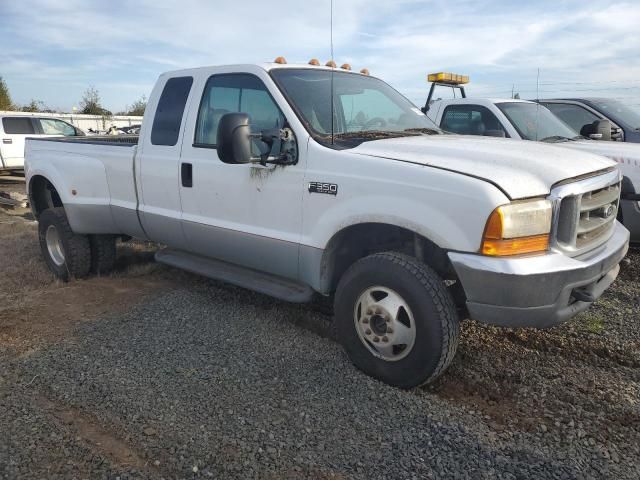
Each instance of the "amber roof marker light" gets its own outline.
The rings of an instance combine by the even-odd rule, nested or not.
[[[282,56],[278,56],[274,61],[274,63],[279,64],[287,64],[286,58]]]
[[[313,58],[307,63],[310,65],[316,66],[320,66],[320,63],[318,59],[314,58]]]

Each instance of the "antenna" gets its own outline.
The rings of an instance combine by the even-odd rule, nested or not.
[[[330,0],[330,53],[332,65],[331,67],[330,92],[330,99],[331,129],[331,144],[334,145],[334,74],[335,64],[334,60],[333,37],[333,0]]]
[[[539,66],[537,70],[536,87],[536,106],[537,104],[536,111],[536,141],[538,141],[539,133],[538,129],[539,113],[539,109],[540,105],[539,100],[539,84],[540,70]]]

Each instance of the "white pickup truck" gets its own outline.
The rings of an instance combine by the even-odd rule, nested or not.
[[[551,327],[588,308],[615,279],[628,248],[629,232],[616,220],[621,178],[614,162],[599,156],[536,143],[443,134],[419,109],[384,82],[365,73],[314,65],[290,65],[278,63],[197,68],[161,74],[149,100],[140,137],[61,139],[27,139],[26,176],[31,205],[38,220],[42,252],[50,268],[62,279],[107,271],[113,266],[117,236],[152,240],[168,246],[155,255],[158,261],[295,302],[309,301],[317,294],[334,295],[336,333],[353,362],[363,371],[390,384],[407,388],[431,381],[444,372],[456,353],[461,315],[508,327]]]
[[[428,116],[444,130],[458,134],[501,137],[522,140],[530,140],[551,143],[560,147],[583,151],[605,156],[617,162],[623,178],[620,208],[618,212],[618,219],[630,230],[632,242],[640,242],[640,144],[591,140],[580,135],[556,116],[544,106],[530,101],[514,99],[476,98],[440,99],[432,103],[428,111]]]
[[[30,137],[77,136],[85,136],[84,132],[70,124],[60,119],[39,116],[32,113],[0,111],[0,170],[23,170],[24,164],[25,138]]]

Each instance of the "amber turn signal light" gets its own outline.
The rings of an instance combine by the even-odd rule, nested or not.
[[[508,256],[538,253],[542,253],[548,250],[550,245],[550,236],[552,208],[549,200],[530,200],[532,201],[516,202],[498,207],[491,214],[486,224],[481,246],[481,254],[491,256]]]

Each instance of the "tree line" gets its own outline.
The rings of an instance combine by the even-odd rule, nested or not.
[[[12,101],[8,87],[0,75],[0,110],[30,112],[63,113],[49,108],[40,100],[32,99],[29,103],[22,105],[18,105]],[[104,117],[110,117],[114,114],[102,106],[99,91],[93,86],[89,86],[83,94],[80,100],[78,113],[96,115],[100,115]],[[146,96],[143,95],[140,99],[125,107],[125,110],[114,113],[118,115],[143,116],[147,102]]]

